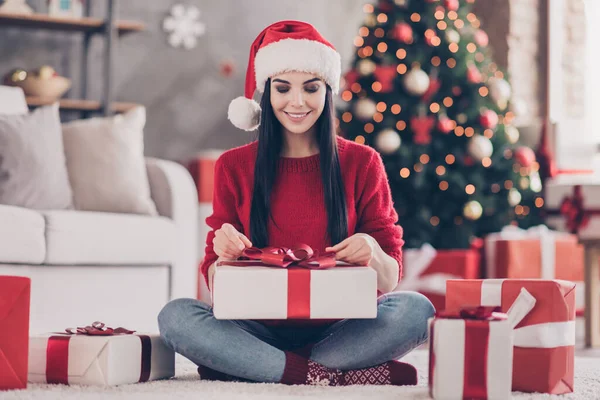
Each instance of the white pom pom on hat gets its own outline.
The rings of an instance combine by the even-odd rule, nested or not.
[[[245,84],[245,96],[241,96],[235,99],[229,104],[228,117],[234,126],[247,131],[256,130],[260,124],[261,109],[259,104],[252,99],[256,89],[262,94],[267,79],[285,71],[297,71],[311,73],[318,75],[331,87],[334,94],[338,94],[341,72],[341,60],[340,56],[331,43],[324,39],[321,35],[312,25],[301,21],[288,20],[277,22],[265,28],[257,37],[251,46]]]

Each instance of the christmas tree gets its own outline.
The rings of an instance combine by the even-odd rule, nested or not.
[[[382,156],[389,179],[396,210],[405,233],[406,248],[415,248],[427,242],[438,248],[467,248],[488,233],[500,231],[505,225],[516,224],[524,228],[541,223],[540,213],[543,203],[539,166],[531,149],[519,144],[519,131],[512,123],[515,117],[510,101],[511,89],[506,76],[492,60],[487,34],[480,28],[480,22],[471,11],[473,0],[380,0],[375,4],[366,4],[363,9],[367,15],[354,41],[358,51],[346,76],[338,112],[339,134],[354,141],[374,147]]]

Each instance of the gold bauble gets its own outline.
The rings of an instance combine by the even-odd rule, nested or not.
[[[520,135],[520,134],[517,128],[511,125],[507,125],[505,128],[505,134],[507,139],[509,143],[514,144],[518,142]]]
[[[473,221],[477,220],[481,217],[483,210],[482,206],[481,205],[478,201],[473,200],[466,203],[463,209],[463,215],[468,219]]]

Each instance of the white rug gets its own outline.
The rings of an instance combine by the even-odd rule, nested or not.
[[[417,350],[402,359],[416,366],[419,371],[419,385],[415,387],[371,386],[333,387],[291,386],[276,384],[256,384],[201,381],[193,364],[182,357],[177,360],[176,377],[171,380],[104,388],[94,387],[73,387],[57,385],[30,384],[27,390],[0,392],[0,399],[39,399],[48,400],[137,399],[141,400],[158,399],[230,400],[294,399],[346,400],[403,399],[428,399],[427,380],[428,352],[424,350]],[[558,397],[542,394],[513,393],[513,398],[524,399],[543,399],[550,398],[592,400],[600,398],[600,358],[577,356],[575,363],[575,393]]]

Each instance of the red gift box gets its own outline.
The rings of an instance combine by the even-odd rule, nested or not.
[[[0,276],[0,390],[13,389],[22,389],[27,387],[29,326],[30,302],[30,278],[7,276]]]
[[[437,311],[445,310],[446,280],[451,279],[475,279],[480,277],[480,251],[475,249],[447,250],[436,250],[427,244],[418,249],[404,249],[403,254],[403,278],[394,291],[404,290],[417,291],[425,295],[433,304]]]
[[[514,328],[514,355],[512,389],[516,391],[533,392],[542,392],[556,394],[573,393],[574,371],[575,320],[575,283],[566,281],[530,279],[518,280],[486,279],[488,280],[451,280],[447,282],[446,306],[448,312],[455,312],[466,306],[501,306],[502,312],[507,312],[524,287],[537,301],[530,313]]]

